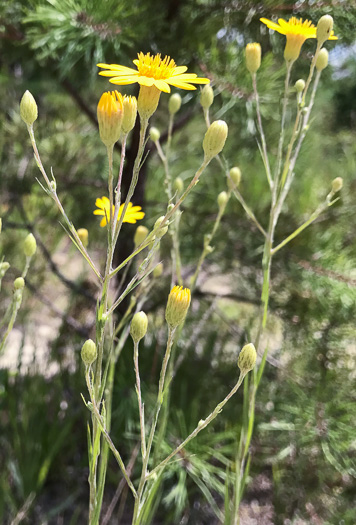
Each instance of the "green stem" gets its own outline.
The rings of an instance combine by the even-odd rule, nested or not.
[[[263,129],[261,114],[260,109],[259,97],[257,88],[257,84],[256,73],[252,74],[252,81],[254,93],[256,104],[256,109],[257,121],[261,139],[262,145],[263,160],[265,167],[267,179],[270,187],[272,190],[273,184],[267,150],[265,135]]]
[[[138,352],[138,346],[139,348],[138,342],[134,341],[134,364],[136,379],[136,391],[138,400],[139,412],[140,425],[141,439],[141,447],[142,457],[145,458],[146,456],[146,443],[145,432],[144,411],[144,407],[142,402],[141,389],[141,385],[139,369]]]

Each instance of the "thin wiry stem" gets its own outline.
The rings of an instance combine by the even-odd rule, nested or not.
[[[252,76],[252,81],[254,93],[256,104],[256,111],[258,127],[261,139],[262,145],[262,149],[263,159],[265,167],[267,179],[270,187],[272,190],[273,184],[269,161],[265,136],[263,128],[260,107],[257,85],[256,72]]]

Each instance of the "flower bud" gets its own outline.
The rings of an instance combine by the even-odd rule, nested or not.
[[[246,374],[253,369],[256,363],[257,355],[255,347],[251,342],[243,347],[238,357],[238,366],[241,372]]]
[[[32,126],[37,119],[38,115],[38,110],[36,102],[32,94],[27,90],[26,90],[21,100],[20,105],[20,115],[22,119],[28,126]]]
[[[137,101],[136,97],[132,96],[128,96],[124,95],[123,100],[123,110],[122,131],[123,134],[128,134],[134,127],[137,115]]]
[[[324,48],[322,49],[321,49],[317,57],[315,66],[317,70],[317,71],[321,71],[327,67],[328,63],[328,51]]]
[[[183,289],[183,286],[174,286],[169,294],[166,309],[165,317],[168,324],[171,328],[175,328],[183,322],[186,316],[187,312],[189,308],[191,297],[190,289],[188,288]]]
[[[205,162],[210,160],[221,152],[225,144],[226,139],[228,134],[228,127],[225,121],[219,120],[212,123],[209,127],[204,137],[203,144],[203,148],[205,155]]]
[[[10,264],[7,262],[5,261],[0,263],[0,281],[3,278],[6,272],[10,267]]]
[[[149,232],[148,228],[142,225],[139,225],[136,229],[135,235],[134,236],[134,240],[135,248],[139,246],[144,241],[147,236]]]
[[[146,335],[148,323],[148,319],[146,314],[142,311],[135,314],[131,322],[130,329],[130,334],[134,342],[137,343]]]
[[[305,86],[305,81],[302,79],[300,79],[295,82],[295,88],[298,93],[300,93],[304,90]]]
[[[222,191],[218,196],[217,198],[217,202],[221,212],[222,211],[225,209],[225,208],[229,199],[229,197],[226,191]]]
[[[154,278],[159,278],[163,273],[163,265],[162,263],[158,263],[155,268],[154,267],[153,274]]]
[[[252,74],[256,73],[259,68],[260,68],[261,62],[261,47],[259,43],[249,43],[251,44],[247,44],[245,51],[246,64],[247,70]]]
[[[205,85],[201,92],[200,99],[200,103],[203,108],[207,110],[213,103],[214,97],[214,93],[212,87],[208,84],[206,85]]]
[[[169,100],[169,106],[168,104],[169,112],[172,116],[173,115],[178,112],[181,106],[182,101],[181,96],[177,93],[176,93],[172,95],[171,96]]]
[[[123,100],[121,94],[117,91],[113,92],[104,92],[100,99],[97,108],[97,116],[98,120],[100,137],[105,146],[109,147],[113,146],[120,136],[123,117]]]
[[[160,131],[155,127],[151,127],[149,131],[150,139],[154,142],[158,141],[160,138]]]
[[[26,236],[23,246],[24,253],[26,257],[32,257],[36,252],[37,247],[36,240],[32,233],[31,233]]]
[[[228,182],[228,187],[231,189],[237,188],[239,186],[241,179],[241,171],[238,167],[234,166],[236,167],[231,168],[229,172],[230,179],[229,177]]]
[[[88,230],[85,228],[81,228],[77,230],[77,233],[85,249],[88,245],[88,240],[89,242],[88,235]]]
[[[317,29],[316,33],[318,44],[321,45],[332,35],[333,23],[333,18],[329,15],[323,15],[319,20],[317,25]]]
[[[168,225],[166,220],[165,224],[160,228],[160,224],[161,224],[165,217],[163,216],[161,216],[161,217],[157,219],[154,226],[154,230],[157,228],[159,228],[155,233],[156,237],[159,239],[160,239],[166,234],[168,230]]]
[[[335,193],[339,192],[342,189],[343,185],[343,181],[342,177],[336,177],[332,182],[332,191]]]
[[[89,339],[83,344],[81,351],[81,356],[82,360],[86,366],[90,365],[96,360],[97,356],[97,350],[96,345],[93,340]]]
[[[23,278],[21,277],[19,277],[15,279],[14,284],[14,289],[16,290],[23,289],[25,285],[25,282]]]
[[[179,177],[176,177],[173,183],[173,187],[175,191],[179,194],[183,191],[184,185],[182,178],[178,176]]]
[[[140,88],[137,104],[139,115],[142,120],[148,120],[156,110],[158,105],[161,92],[159,89],[154,86],[147,86],[141,85]]]

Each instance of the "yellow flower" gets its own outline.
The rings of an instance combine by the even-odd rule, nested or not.
[[[316,38],[316,28],[312,22],[308,20],[297,19],[296,17],[292,17],[287,21],[283,19],[278,19],[278,24],[265,18],[260,18],[260,21],[265,24],[268,28],[276,31],[286,36],[287,41],[284,53],[284,56],[287,61],[295,61],[299,56],[301,48],[306,39]],[[330,40],[336,40],[337,38],[332,30],[329,39]]]
[[[97,198],[95,205],[99,208],[94,210],[94,215],[101,215],[104,217],[101,219],[100,226],[105,227],[110,219],[110,202],[107,197],[103,196],[102,198]],[[123,221],[127,223],[135,224],[137,220],[141,220],[145,215],[145,213],[141,211],[143,209],[139,206],[135,206],[130,202],[127,208]],[[120,219],[124,206],[124,204],[122,204],[119,209],[118,220]],[[112,216],[114,216],[115,211],[115,207],[113,204],[112,211]]]
[[[189,288],[184,288],[184,290],[182,286],[174,286],[169,294],[167,303],[165,316],[168,324],[171,328],[175,328],[183,322],[185,318],[190,305],[191,297],[191,293]]]
[[[103,76],[112,77],[109,82],[119,85],[124,85],[138,83],[142,86],[150,87],[155,86],[158,90],[169,93],[171,91],[170,86],[188,90],[194,90],[197,88],[193,84],[207,84],[211,81],[205,78],[198,78],[196,74],[192,73],[188,74],[186,66],[176,66],[174,60],[167,56],[162,60],[160,54],[151,57],[150,53],[144,54],[141,52],[133,62],[136,66],[137,70],[125,66],[113,64],[105,64],[101,63],[96,65],[108,71],[101,71],[99,74]]]
[[[121,127],[123,116],[123,99],[121,94],[116,91],[114,92],[107,92],[102,94],[97,107],[97,116],[98,120],[100,137],[103,143],[108,147],[113,145],[120,137]]]

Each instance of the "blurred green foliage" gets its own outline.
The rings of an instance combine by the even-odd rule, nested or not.
[[[1,213],[5,230],[1,236],[1,252],[14,262],[3,282],[2,310],[22,262],[18,247],[28,228],[33,226],[60,272],[70,277],[69,263],[74,253],[67,247],[57,212],[36,181],[37,173],[25,128],[18,115],[18,102],[25,89],[30,89],[38,102],[40,115],[35,129],[44,166],[53,167],[61,197],[75,226],[88,228],[93,252],[102,261],[105,237],[92,214],[95,198],[106,193],[107,160],[95,127],[95,110],[98,97],[110,85],[97,75],[96,62],[129,64],[138,51],[162,52],[212,79],[216,95],[211,117],[226,119],[230,131],[224,155],[230,166],[237,165],[242,169],[241,191],[264,225],[267,220],[269,197],[258,149],[250,80],[244,66],[244,47],[247,42],[261,41],[264,59],[258,78],[267,141],[275,155],[279,129],[280,94],[285,70],[282,58],[284,38],[261,27],[259,16],[309,16],[315,23],[321,14],[332,13],[339,42],[328,44],[331,66],[322,76],[311,128],[305,141],[293,186],[277,235],[278,242],[302,223],[329,191],[332,178],[342,175],[345,185],[340,201],[274,259],[270,333],[273,349],[258,396],[250,490],[246,494],[246,506],[253,500],[266,502],[272,509],[274,523],[316,523],[352,525],[356,522],[355,395],[355,213],[355,97],[356,63],[353,55],[356,9],[351,2],[314,2],[177,0],[167,1],[21,0],[0,5],[0,109]],[[28,511],[27,523],[83,523],[87,505],[85,413],[79,394],[85,390],[78,349],[84,336],[68,325],[68,316],[90,331],[91,302],[69,287],[65,314],[48,350],[51,362],[60,363],[60,371],[46,379],[35,359],[27,375],[3,369],[0,378],[1,463],[0,522],[10,523],[32,493],[35,498]],[[173,382],[170,413],[163,450],[167,452],[213,408],[236,378],[236,351],[253,333],[260,288],[261,238],[236,201],[231,200],[206,265],[177,355],[185,356]],[[224,480],[234,468],[235,437],[239,432],[242,396],[237,396],[208,430],[189,446],[184,455],[157,483],[157,516],[166,523],[218,523],[224,500]],[[216,196],[227,185],[220,167],[214,161],[184,206],[181,222],[181,243],[185,275],[189,275],[217,212]],[[201,140],[206,128],[197,101],[198,93],[182,93],[185,122],[172,137],[172,174],[188,182],[202,158]],[[114,392],[112,436],[115,442],[129,442],[122,455],[128,460],[138,434],[131,346],[128,342],[119,361]],[[169,276],[154,286],[154,293],[146,307],[153,328],[141,350],[143,393],[148,408],[152,406],[161,348],[164,341],[163,308],[169,286]],[[42,250],[30,274],[25,305],[17,322],[24,337],[31,332],[31,310],[55,316],[47,302],[56,302],[48,288],[55,288],[61,280]],[[162,190],[164,171],[151,145],[140,194],[146,211],[145,223],[150,227],[165,208],[166,197]],[[307,41],[293,72],[293,82],[306,75],[313,42]],[[111,461],[104,510],[108,507],[119,480],[116,464]],[[167,97],[163,96],[154,123],[164,133],[167,121]],[[80,274],[80,285],[92,295],[96,293],[88,275]],[[127,226],[122,250],[131,248],[134,227]],[[273,487],[267,494],[253,480],[263,475]],[[168,267],[170,245],[164,239],[161,258]],[[198,335],[199,319],[212,308],[207,321]],[[69,370],[65,363],[74,350],[73,363]],[[64,250],[69,255],[67,264],[59,257]],[[220,292],[229,296],[211,303]],[[230,276],[227,291],[223,275]],[[135,87],[123,91],[135,94]]]

